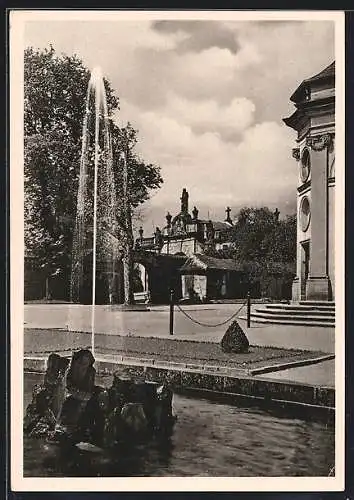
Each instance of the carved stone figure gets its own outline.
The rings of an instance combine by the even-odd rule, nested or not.
[[[211,220],[209,220],[206,225],[206,238],[209,242],[213,241],[215,232],[214,229],[213,224]]]
[[[187,188],[183,188],[181,199],[181,213],[183,214],[187,214],[188,212],[188,203],[189,195],[186,189]]]
[[[161,231],[159,227],[156,227],[155,234],[155,245],[160,248],[163,246],[163,236]]]
[[[171,225],[172,215],[168,212],[166,215],[167,227],[169,228]]]

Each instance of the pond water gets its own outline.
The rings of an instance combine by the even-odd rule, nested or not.
[[[162,442],[153,440],[145,444],[126,446],[117,449],[113,452],[92,453],[72,447],[65,449],[39,439],[24,437],[24,475],[28,477],[74,477],[189,476],[327,476],[334,463],[334,427],[322,423],[280,416],[262,409],[252,408],[242,408],[184,396],[174,395],[174,411],[178,418],[171,438]],[[30,401],[33,384],[42,382],[42,375],[26,373],[24,378],[25,388],[25,408]]]

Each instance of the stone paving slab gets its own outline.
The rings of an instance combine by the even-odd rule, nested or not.
[[[169,335],[169,312],[168,307],[160,306],[161,310],[142,311],[115,311],[106,306],[96,306],[95,325],[97,332],[109,335],[132,335],[202,341],[219,343],[228,325],[211,328],[201,326],[190,321],[179,311],[175,310],[174,335]],[[262,324],[251,323],[251,327],[247,328],[246,320],[238,319],[252,345],[281,347],[319,351],[330,353],[335,353],[335,329],[326,327]],[[55,304],[31,304],[25,306],[25,328],[55,328],[91,332],[91,306],[79,305]],[[189,306],[188,313],[200,321],[209,324],[215,324],[229,318],[242,304],[210,304],[198,306]]]
[[[327,360],[317,364],[316,364],[293,368],[290,368],[279,371],[257,375],[257,378],[264,378],[291,382],[310,383],[314,385],[335,388],[335,360]]]
[[[96,306],[96,331],[107,336],[135,336],[163,338],[174,340],[191,340],[202,342],[219,343],[228,326],[209,328],[194,324],[179,312],[175,310],[175,331],[173,336],[168,334],[169,314],[169,306],[157,306],[149,311],[114,311],[108,306]],[[251,345],[318,351],[330,354],[335,352],[335,328],[305,327],[290,325],[260,324],[252,323],[248,329],[246,321],[238,318],[241,326],[244,330],[249,340]],[[81,330],[87,332],[87,345],[91,344],[90,306],[66,304],[30,304],[25,306],[25,327],[32,328],[41,328],[68,329],[79,326]],[[272,373],[273,380],[291,380],[334,387],[334,361],[316,364],[310,367],[298,367]],[[209,304],[198,306],[194,305],[184,306],[190,315],[209,324],[214,324],[232,315],[242,304]],[[72,338],[72,332],[68,331],[66,342],[68,351],[76,345]],[[269,378],[270,373],[258,376]]]

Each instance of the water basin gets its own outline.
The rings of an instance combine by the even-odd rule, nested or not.
[[[39,439],[24,437],[24,477],[89,477],[176,476],[236,477],[242,476],[327,476],[334,463],[334,427],[323,423],[278,416],[263,409],[238,407],[185,396],[174,395],[174,412],[178,417],[172,437],[168,440],[158,441],[121,447],[112,452],[92,453],[72,447],[66,449]],[[24,379],[25,392],[24,401],[25,408],[30,401],[33,384],[42,382],[42,375],[30,373],[26,373]],[[105,384],[102,378],[98,383]]]

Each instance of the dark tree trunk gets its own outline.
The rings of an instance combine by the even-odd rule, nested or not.
[[[49,275],[47,275],[45,281],[45,300],[50,301],[52,297],[51,296],[50,283],[50,279]]]
[[[134,302],[133,288],[132,284],[133,266],[132,251],[128,244],[126,250],[126,255],[123,259],[123,264],[124,286],[124,303],[127,305],[132,305]]]

